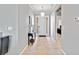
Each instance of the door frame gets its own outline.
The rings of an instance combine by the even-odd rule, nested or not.
[[[35,26],[34,24],[35,28],[35,32],[37,33],[37,36],[39,36],[38,32],[39,34],[39,27],[38,23],[40,18],[40,15],[36,15],[34,16],[34,20]],[[49,36],[49,32],[50,28],[49,30],[50,25],[49,21],[50,23],[50,21],[49,17],[50,19],[49,15],[45,15],[46,23],[45,22],[46,28],[46,34],[47,32],[46,36]],[[37,20],[36,21],[36,19],[37,19]],[[48,20],[47,21],[47,19],[48,19]],[[47,24],[48,24],[48,25],[47,26]]]

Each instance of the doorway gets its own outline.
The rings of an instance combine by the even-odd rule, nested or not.
[[[48,16],[43,16],[43,17],[39,15],[37,16],[35,16],[35,30],[37,34],[37,36],[39,36],[44,37],[49,36],[49,16],[47,15]]]
[[[62,25],[61,14],[61,5],[56,11],[56,33],[60,35],[61,35],[61,29]]]

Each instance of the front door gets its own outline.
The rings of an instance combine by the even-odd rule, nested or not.
[[[46,37],[49,33],[49,25],[48,16],[43,16],[45,17],[38,16],[36,19],[36,24],[35,28],[36,28],[37,35],[46,35]]]
[[[46,21],[45,17],[41,17],[41,15],[38,22],[39,29],[37,30],[39,31],[38,34],[41,35],[46,35],[47,34],[46,31]]]

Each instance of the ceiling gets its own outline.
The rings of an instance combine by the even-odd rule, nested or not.
[[[30,4],[29,6],[32,10],[33,12],[38,13],[43,11],[44,12],[51,13],[53,10],[55,6],[54,4]]]

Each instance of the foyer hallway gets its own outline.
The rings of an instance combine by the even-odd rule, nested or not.
[[[56,42],[54,42],[48,37],[38,37],[35,42],[33,46],[31,46],[25,47],[25,48],[22,52],[21,54],[26,55],[63,55],[64,53],[61,47],[60,43],[60,39],[57,39]]]

